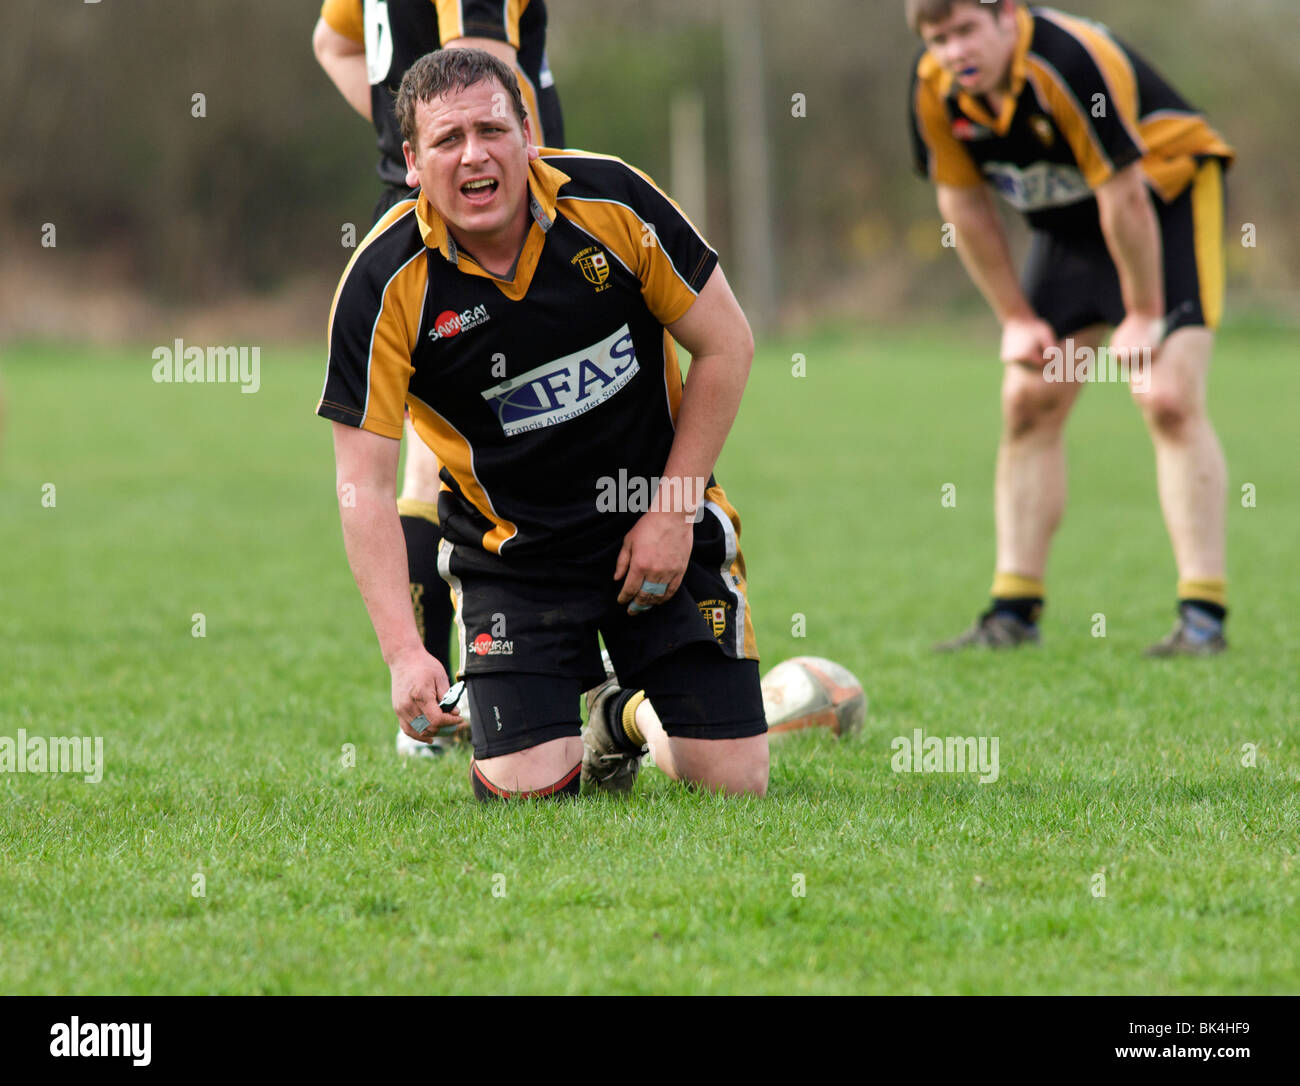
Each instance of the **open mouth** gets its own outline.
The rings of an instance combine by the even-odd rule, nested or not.
[[[968,67],[963,69],[959,70],[958,74],[961,79],[968,80],[974,78],[979,75],[979,69],[976,67]]]
[[[498,180],[490,178],[479,178],[464,183],[460,188],[462,195],[472,203],[485,203],[491,200],[498,187]]]

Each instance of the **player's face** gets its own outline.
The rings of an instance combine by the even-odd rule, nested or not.
[[[972,3],[957,3],[946,19],[921,25],[921,35],[930,52],[944,68],[952,72],[962,90],[971,95],[986,94],[1005,87],[1009,80],[1011,57],[1014,52],[1017,28],[1013,12],[1004,8]]]
[[[521,126],[505,90],[494,80],[485,80],[416,106],[417,146],[404,145],[408,169],[407,184],[420,184],[428,200],[460,243],[472,250],[522,244],[528,221],[527,201],[528,163],[538,155],[526,118]]]

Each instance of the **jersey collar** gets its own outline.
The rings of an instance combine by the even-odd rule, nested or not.
[[[1009,128],[1026,81],[1027,59],[1034,32],[1034,17],[1026,7],[1017,6],[1015,16],[1017,23],[1017,41],[1011,64],[1010,90],[1003,99],[999,116],[995,117],[986,109],[982,101],[959,90],[957,94],[957,106],[971,119],[992,129],[999,135],[1005,135]],[[957,87],[954,79],[952,86]]]
[[[529,188],[529,208],[533,222],[543,236],[553,226],[559,189],[572,178],[538,158],[530,163]],[[448,262],[464,271],[486,275],[475,263],[462,266],[458,249],[444,222],[421,191],[418,199],[416,213],[421,235],[427,248],[438,250]],[[535,231],[530,228],[516,271],[516,281],[523,268],[526,256],[533,246]]]

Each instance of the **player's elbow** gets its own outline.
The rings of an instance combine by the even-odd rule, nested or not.
[[[364,51],[364,47],[334,30],[324,19],[320,17],[315,26],[312,37],[313,52],[321,66],[329,70],[331,62],[353,55],[361,55]]]
[[[1119,224],[1127,220],[1144,218],[1154,214],[1140,164],[1136,163],[1116,174],[1099,187],[1096,192],[1099,216],[1104,224]]]
[[[330,29],[322,17],[316,22],[312,35],[312,46],[314,54],[319,63],[324,64],[329,45],[328,34]]]

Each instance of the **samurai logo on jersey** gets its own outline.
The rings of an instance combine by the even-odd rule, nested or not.
[[[489,633],[482,633],[476,636],[470,646],[471,651],[480,656],[497,655],[513,655],[513,640],[494,639]]]
[[[964,117],[960,117],[953,121],[951,128],[952,135],[957,139],[968,142],[991,139],[995,136],[995,132],[990,128],[975,123]]]
[[[1021,212],[1031,212],[1049,208],[1062,207],[1077,203],[1091,196],[1091,190],[1078,167],[1042,162],[1024,168],[1008,163],[989,162],[984,164],[983,170],[1006,201]]]
[[[483,391],[480,395],[492,404],[506,436],[521,434],[566,422],[592,409],[612,397],[640,371],[629,326],[625,325],[605,339],[583,350],[549,362]]]
[[[485,303],[459,313],[447,310],[438,315],[429,334],[430,340],[434,341],[455,336],[487,322],[490,318]]]

